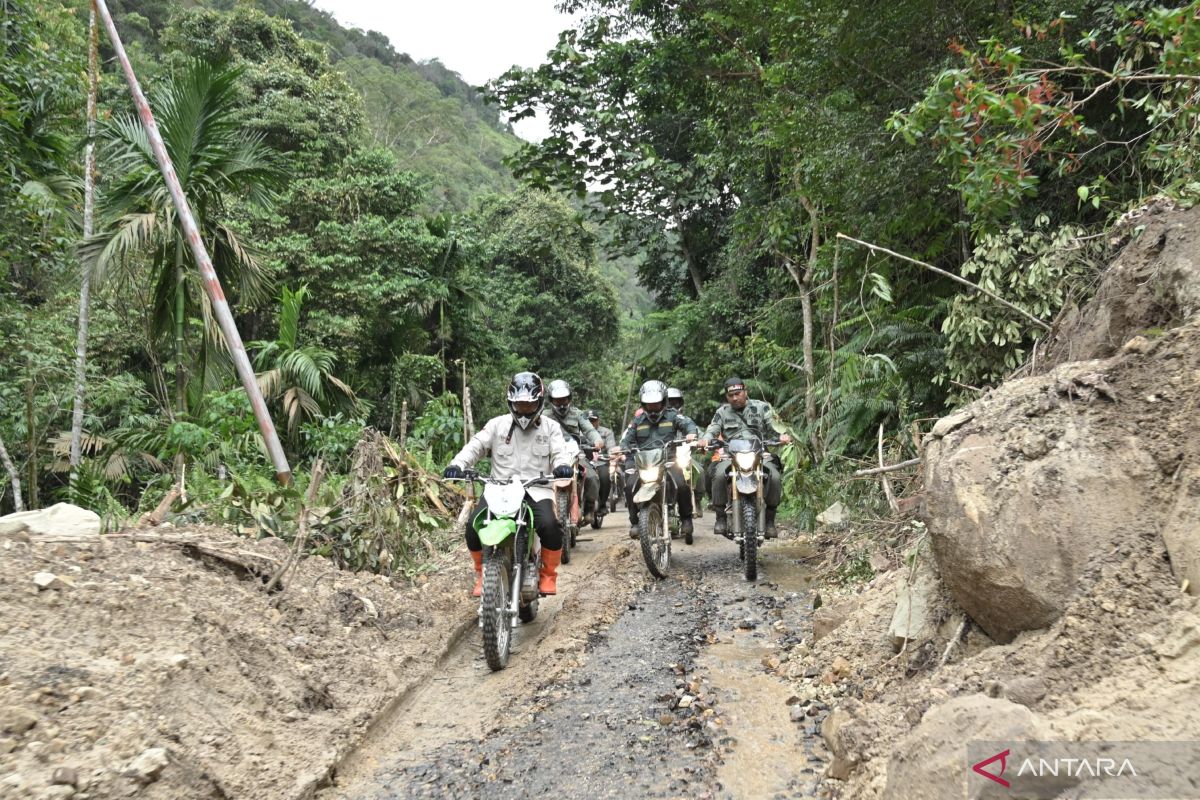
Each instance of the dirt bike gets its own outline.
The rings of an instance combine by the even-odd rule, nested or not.
[[[743,561],[744,577],[751,581],[757,579],[757,552],[764,539],[766,509],[763,461],[766,447],[782,443],[777,440],[768,441],[753,438],[731,440],[723,446],[730,456],[729,473],[729,504],[726,511],[732,528],[731,538],[739,545],[739,558]]]
[[[524,482],[515,477],[510,481],[495,480],[472,471],[465,471],[463,480],[484,483],[483,496],[487,503],[487,512],[467,524],[474,524],[483,547],[483,573],[479,615],[485,658],[490,669],[497,672],[507,665],[511,648],[512,630],[521,622],[531,622],[538,613],[540,546],[534,526],[532,506],[526,502],[527,487],[550,482],[550,477],[539,477]]]
[[[633,498],[638,511],[638,531],[642,554],[649,570],[656,578],[665,578],[669,572],[672,525],[678,530],[678,523],[674,514],[675,488],[667,470],[678,461],[668,459],[669,446],[684,444],[683,440],[674,440],[667,447],[649,448],[629,448],[621,452],[634,454],[636,471],[640,485]],[[685,540],[690,544],[693,538],[689,535]]]
[[[605,457],[601,460],[607,462],[607,469],[609,470],[610,484],[609,495],[607,499],[608,507],[610,513],[615,513],[619,502],[623,502],[623,475],[618,459],[609,457]]]
[[[581,498],[583,497],[586,474],[581,463],[577,462],[574,467],[574,474],[572,478],[553,480],[555,509],[562,533],[563,541],[561,563],[570,564],[571,550],[577,542],[581,518]]]
[[[607,512],[606,505],[606,498],[597,497],[590,514],[590,524],[593,529],[600,529],[603,524],[603,518]],[[591,459],[592,467],[598,472],[602,469],[609,469],[609,459],[600,448],[591,449]],[[610,486],[610,496],[612,490]]]

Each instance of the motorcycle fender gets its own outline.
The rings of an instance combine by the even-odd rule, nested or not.
[[[496,546],[515,534],[516,528],[516,520],[509,518],[498,518],[492,520],[484,525],[479,530],[479,537],[482,544],[486,546]]]
[[[640,488],[634,497],[634,503],[643,503],[652,500],[658,492],[658,483],[644,483]]]
[[[753,494],[757,491],[757,480],[753,475],[743,474],[738,474],[736,478],[736,484],[738,492],[744,495]]]

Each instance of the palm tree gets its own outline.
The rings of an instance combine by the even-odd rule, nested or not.
[[[293,293],[286,286],[282,288],[280,299],[279,333],[276,341],[258,341],[249,343],[248,347],[257,351],[255,358],[259,388],[268,403],[280,402],[290,438],[294,436],[299,423],[321,416],[334,407],[357,411],[360,404],[351,388],[332,374],[335,362],[333,353],[318,346],[298,344],[299,320],[307,287],[303,286]]]
[[[217,273],[225,290],[235,289],[243,301],[266,298],[267,276],[250,248],[224,220],[231,202],[237,197],[258,205],[269,205],[282,178],[272,154],[259,137],[241,128],[236,85],[242,70],[193,60],[152,98],[159,129]],[[119,176],[105,194],[105,227],[82,243],[79,254],[99,281],[113,265],[128,269],[144,259],[149,262],[154,289],[150,331],[155,339],[173,334],[176,386],[176,411],[186,412],[186,320],[200,314],[207,323],[200,356],[202,366],[210,362],[220,336],[213,325],[207,294],[200,289],[198,273],[144,129],[133,115],[115,119],[105,139],[113,153],[109,171]]]

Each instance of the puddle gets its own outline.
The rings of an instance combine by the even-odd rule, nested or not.
[[[808,591],[813,584],[811,561],[817,554],[816,548],[809,542],[796,541],[779,544],[770,543],[759,552],[760,577],[778,586],[781,591],[802,593]]]

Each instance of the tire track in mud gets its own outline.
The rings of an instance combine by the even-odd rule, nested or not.
[[[816,720],[790,720],[787,684],[768,670],[775,652],[808,630],[807,575],[801,562],[809,554],[798,543],[771,542],[761,553],[759,582],[745,583],[733,544],[712,534],[709,520],[698,521],[695,546],[674,542],[672,576],[661,582],[650,578],[620,514],[614,514],[561,572],[559,600],[544,604],[535,623],[521,627],[508,669],[490,674],[472,630],[446,659],[444,673],[410,696],[381,733],[344,766],[330,797],[378,798],[575,796],[756,798],[814,796],[824,757]]]

